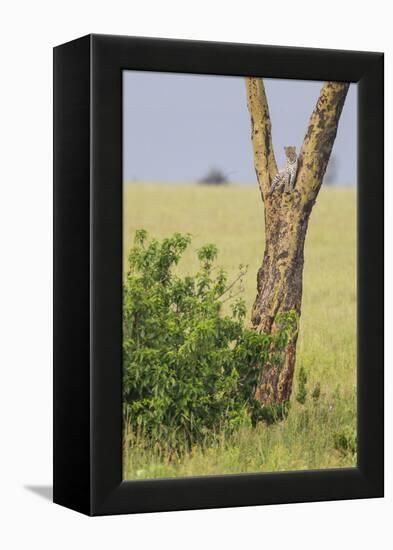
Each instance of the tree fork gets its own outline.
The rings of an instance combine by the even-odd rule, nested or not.
[[[255,390],[254,397],[263,404],[281,403],[290,400],[296,356],[296,347],[298,335],[298,325],[301,312],[304,257],[304,247],[309,218],[323,179],[337,132],[338,124],[348,89],[350,84],[344,83],[328,82],[323,85],[307,129],[298,160],[298,170],[294,189],[291,193],[279,192],[269,194],[271,183],[277,172],[277,167],[272,142],[271,120],[263,80],[251,77],[246,79],[247,102],[251,120],[251,134],[254,156],[254,163],[259,187],[264,205],[265,229],[265,247],[262,264],[257,276],[257,295],[253,306],[251,318],[252,326],[257,332],[274,333],[278,328],[276,324],[277,315],[292,311],[296,313],[297,320],[284,351],[281,365],[265,364],[261,370],[259,383]]]

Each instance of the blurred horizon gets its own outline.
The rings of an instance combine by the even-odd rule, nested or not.
[[[208,183],[200,181],[184,181],[146,180],[123,180],[123,185],[131,185],[138,186],[136,185],[159,186],[196,186],[208,188],[216,188],[239,187],[246,188],[253,185],[258,185],[257,181],[253,182],[239,182],[230,180],[222,184]],[[356,185],[350,184],[339,184],[333,183],[325,184],[321,187],[324,189],[330,188],[339,189],[347,189],[347,188],[356,190]]]
[[[253,185],[257,183],[254,169],[251,138],[251,126],[246,100],[244,77],[132,71],[123,71],[123,182],[137,182],[175,184],[192,184],[208,178],[210,173],[215,172],[229,183],[236,185]],[[264,79],[272,124],[272,136],[277,163],[280,168],[284,162],[283,146],[295,145],[299,153],[310,115],[315,106],[322,82],[294,80]],[[324,180],[324,185],[355,186],[357,177],[357,85],[351,84],[343,109],[334,146]]]

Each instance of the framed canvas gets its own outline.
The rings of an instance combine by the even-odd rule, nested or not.
[[[54,502],[89,515],[97,515],[379,497],[383,494],[383,54],[377,53],[96,35],[90,35],[54,48]]]

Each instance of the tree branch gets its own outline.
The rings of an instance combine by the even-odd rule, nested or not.
[[[314,110],[311,115],[307,131],[304,139],[299,158],[299,164],[295,189],[296,189],[304,196],[311,201],[315,200],[321,185],[324,176],[336,135],[340,116],[349,87],[348,83],[326,82],[322,87]]]
[[[271,127],[271,123],[267,99],[264,86],[263,80],[259,78],[249,77],[246,80],[247,103],[251,119],[251,136],[254,154],[254,164],[259,186],[263,201],[267,197],[270,187],[271,181],[277,172],[277,167],[272,142]]]
[[[222,297],[223,296],[234,287],[236,283],[240,280],[246,275],[248,270],[248,266],[247,265],[244,269],[240,270],[240,271],[236,278],[230,283],[228,287],[226,287],[222,293],[215,297],[218,299]]]

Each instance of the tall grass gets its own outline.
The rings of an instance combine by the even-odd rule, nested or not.
[[[287,420],[271,426],[259,425],[256,429],[244,428],[227,438],[218,436],[216,442],[208,448],[195,448],[187,455],[168,457],[161,448],[150,448],[142,435],[129,433],[125,424],[123,474],[126,479],[305,469],[333,468],[356,465],[356,455],[350,442],[354,440],[356,429],[356,196],[354,188],[329,188],[321,190],[312,214],[306,240],[303,301],[297,354],[296,373],[302,365],[307,376],[307,397],[304,406],[296,401],[297,376]],[[229,186],[225,188],[194,185],[126,184],[124,188],[124,254],[126,258],[136,229],[142,227],[158,238],[167,237],[176,231],[193,234],[193,248],[209,242],[216,243],[220,252],[218,259],[230,276],[236,274],[239,264],[248,264],[248,274],[244,282],[245,290],[244,296],[249,312],[255,297],[256,273],[262,259],[264,238],[263,221],[263,206],[256,186]],[[193,273],[197,267],[191,250],[178,267],[182,274]],[[313,399],[310,394],[319,382],[321,389],[319,399]]]

